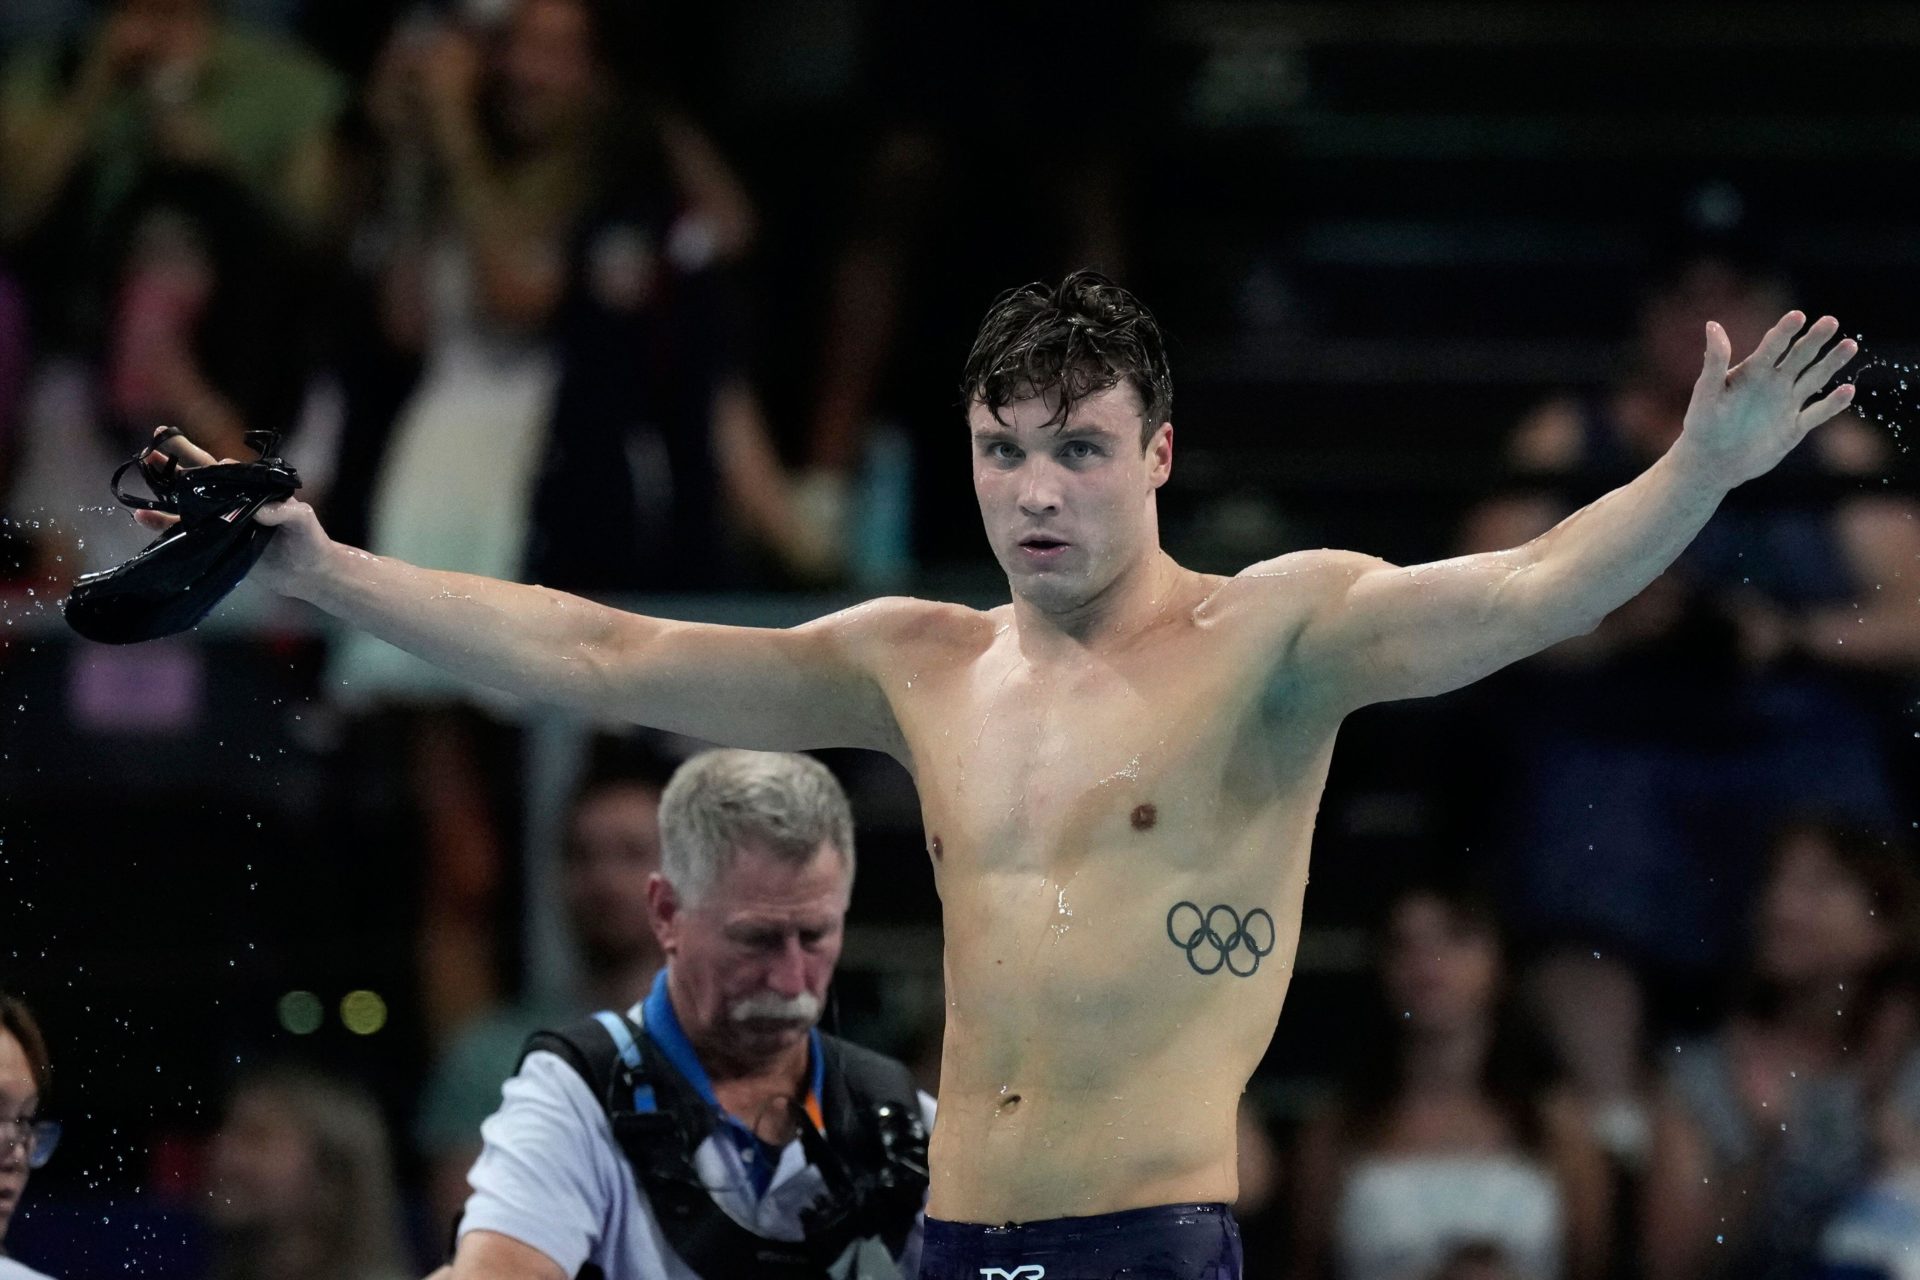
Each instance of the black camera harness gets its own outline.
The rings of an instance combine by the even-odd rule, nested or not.
[[[785,1241],[764,1237],[744,1227],[717,1205],[694,1165],[694,1153],[721,1121],[714,1107],[667,1059],[643,1028],[627,1015],[604,1011],[559,1030],[534,1033],[521,1055],[543,1050],[560,1056],[582,1077],[605,1108],[615,1137],[671,1248],[701,1277],[753,1277],[768,1280],[829,1280],[829,1268],[856,1240],[877,1239],[898,1259],[922,1207],[927,1186],[927,1134],[915,1086],[902,1063],[823,1033],[818,1036],[824,1068],[820,1101],[824,1133],[796,1101],[788,1104],[808,1161],[820,1171],[828,1193],[802,1214],[803,1240]],[[597,1280],[598,1270],[589,1263],[578,1280]]]

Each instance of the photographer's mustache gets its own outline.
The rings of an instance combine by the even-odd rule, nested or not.
[[[821,1001],[810,993],[802,993],[794,997],[783,997],[770,993],[762,993],[739,1000],[728,1007],[729,1022],[777,1021],[810,1026],[817,1022],[822,1008]]]

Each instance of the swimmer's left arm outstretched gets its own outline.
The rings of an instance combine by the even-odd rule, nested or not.
[[[1646,587],[1680,556],[1732,488],[1771,469],[1811,430],[1844,410],[1853,398],[1851,384],[1821,396],[1820,391],[1857,353],[1857,344],[1846,338],[1821,353],[1838,332],[1838,321],[1824,316],[1796,340],[1805,316],[1791,311],[1769,331],[1751,356],[1732,368],[1729,338],[1719,324],[1708,324],[1705,357],[1679,440],[1637,479],[1601,497],[1531,542],[1508,550],[1405,568],[1354,552],[1300,552],[1257,570],[1288,564],[1290,580],[1317,582],[1321,589],[1290,638],[1287,667],[1344,711],[1375,702],[1438,694],[1467,684],[1554,644],[1591,631],[1604,617]]]

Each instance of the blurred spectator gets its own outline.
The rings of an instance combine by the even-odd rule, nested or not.
[[[1893,1156],[1877,1175],[1848,1200],[1820,1234],[1818,1267],[1809,1272],[1821,1280],[1920,1280],[1920,1167],[1910,1151]],[[1911,1115],[1920,1099],[1909,1099],[1901,1109]]]
[[[1910,1053],[1892,1090],[1875,1105],[1876,1162],[1873,1176],[1851,1194],[1821,1231],[1818,1249],[1820,1280],[1920,1280],[1920,1054]]]
[[[833,273],[818,353],[806,486],[813,513],[846,537],[854,484],[874,427],[890,423],[903,432],[916,459],[914,540],[923,562],[976,559],[974,499],[958,469],[945,465],[960,416],[953,384],[976,318],[999,290],[1027,279],[1087,267],[1124,278],[1127,159],[1140,130],[1140,100],[1147,82],[1137,16],[1125,6],[1107,8],[1095,22],[1082,5],[1057,0],[994,0],[983,4],[876,8],[868,58],[874,133],[864,171],[847,194],[844,241]],[[1034,146],[1040,122],[1073,120],[1089,108],[1086,89],[1072,77],[1029,74],[1004,56],[1009,32],[1028,48],[1074,49],[1077,64],[1097,69],[1099,128],[1082,130],[1073,147]]]
[[[342,537],[420,563],[597,592],[723,585],[731,519],[793,559],[803,538],[754,400],[739,377],[720,268],[749,244],[753,215],[735,179],[698,129],[622,74],[639,74],[618,7],[577,0],[519,0],[491,33],[403,25],[382,57],[365,104],[377,137],[381,207],[356,237],[363,255],[378,266],[379,345],[356,356],[330,520]],[[383,647],[355,638],[342,651],[349,696],[447,694],[457,686]],[[419,353],[417,375],[396,353]]]
[[[628,8],[579,0],[517,0],[484,32],[413,21],[399,27],[380,59],[364,103],[373,143],[359,176],[378,199],[354,234],[356,259],[374,270],[373,315],[343,360],[342,450],[327,513],[340,537],[423,564],[598,592],[725,586],[730,513],[786,548],[802,544],[753,400],[732,370],[718,270],[751,240],[752,212],[724,164],[694,126],[622,76],[640,66],[626,37]],[[489,1001],[490,935],[507,831],[481,764],[496,728],[436,708],[486,695],[358,632],[334,649],[329,690],[348,704],[431,704],[400,727],[422,769],[414,789],[429,852],[425,995],[431,1021],[446,1027]]]
[[[567,239],[607,167],[597,146],[612,94],[587,5],[578,0],[524,0],[488,38],[467,29],[411,21],[395,31],[367,90],[365,111],[379,141],[378,212],[355,236],[376,272],[378,318],[385,341],[422,359],[417,381],[395,402],[350,378],[346,438],[331,509],[365,506],[335,521],[347,537],[363,526],[368,549],[426,564],[512,578],[521,570],[529,500],[558,374],[548,330],[564,286]],[[348,638],[337,656],[348,699],[363,700],[393,692],[441,697],[464,691],[384,645]]]
[[[223,20],[213,0],[112,0],[99,24],[78,41],[29,48],[8,66],[0,83],[0,156],[5,157],[0,226],[11,239],[46,233],[62,239],[61,262],[75,265],[142,182],[156,169],[193,168],[224,174],[289,227],[312,227],[324,214],[331,171],[329,129],[342,100],[342,89],[321,62],[292,46]]]
[[[1636,1118],[1643,1024],[1700,1018],[1696,1007],[1733,954],[1768,830],[1801,805],[1885,823],[1893,809],[1877,709],[1886,702],[1885,680],[1920,673],[1920,609],[1911,590],[1889,590],[1920,553],[1915,503],[1849,482],[1890,465],[1885,441],[1847,414],[1822,427],[1769,477],[1735,491],[1671,570],[1587,636],[1566,642],[1491,685],[1484,697],[1506,697],[1524,749],[1516,752],[1508,836],[1511,920],[1525,938],[1550,944],[1535,978],[1565,1065],[1596,1104],[1611,1146],[1630,1159],[1643,1145],[1644,1124]],[[1704,321],[1717,318],[1744,351],[1788,308],[1782,282],[1724,256],[1692,256],[1662,282],[1643,306],[1633,366],[1617,386],[1596,397],[1553,399],[1530,416],[1511,441],[1509,459],[1529,481],[1471,514],[1462,551],[1523,544],[1585,501],[1644,468],[1676,439],[1699,366]],[[1665,1007],[1643,1008],[1647,994],[1665,994]]]
[[[32,1169],[41,1168],[52,1155],[59,1136],[58,1122],[40,1118],[43,1101],[49,1088],[50,1062],[44,1039],[29,1009],[18,999],[0,992],[0,1280],[46,1280],[42,1275],[5,1255],[4,1240],[12,1218],[18,1208]]]
[[[1487,1244],[1472,1244],[1456,1249],[1430,1280],[1524,1280],[1524,1275],[1499,1248]]]
[[[1824,1226],[1873,1167],[1876,1126],[1914,1131],[1920,1120],[1920,1091],[1889,1090],[1902,1071],[1914,1072],[1914,963],[1920,955],[1920,882],[1905,850],[1851,828],[1821,822],[1789,826],[1777,841],[1758,903],[1746,993],[1735,1015],[1707,1040],[1676,1045],[1666,1060],[1666,1087],[1657,1115],[1645,1191],[1644,1232],[1646,1274],[1654,1280],[1685,1280],[1708,1275],[1760,1280],[1804,1275]],[[1894,1109],[1880,1122],[1875,1115],[1883,1101]]]
[[[278,1068],[249,1075],[236,1088],[211,1149],[209,1211],[217,1252],[212,1274],[217,1280],[391,1280],[410,1273],[399,1233],[399,1210],[386,1128],[373,1102],[358,1089],[302,1069]]]
[[[39,540],[57,542],[63,564],[76,571],[117,564],[141,539],[106,507],[103,477],[162,421],[180,426],[221,456],[242,456],[246,429],[290,427],[304,391],[310,347],[300,254],[327,216],[332,186],[332,128],[344,91],[324,65],[297,48],[227,21],[211,0],[114,0],[85,34],[24,49],[0,73],[0,240],[14,246],[43,360],[21,412],[8,514],[40,518]]]
[[[26,302],[15,277],[7,268],[4,256],[0,256],[0,593],[55,579],[52,555],[44,540],[30,539],[26,528],[16,528],[6,517],[12,510],[8,500],[20,444],[19,413],[28,380],[31,349]]]
[[[470,1191],[465,1176],[481,1150],[480,1125],[500,1104],[501,1084],[514,1073],[528,1035],[541,1028],[561,1025],[593,1009],[626,1009],[644,997],[663,960],[647,914],[647,885],[660,863],[659,804],[664,772],[634,769],[632,760],[616,771],[597,769],[582,783],[570,808],[563,852],[562,897],[580,962],[578,987],[565,1000],[522,1004],[486,1012],[462,1029],[436,1063],[422,1098],[417,1127],[419,1147],[428,1160],[433,1223],[454,1222]]]
[[[1590,1278],[1605,1274],[1610,1227],[1609,1182],[1604,1159],[1588,1137],[1579,1108],[1554,1088],[1543,1046],[1536,1047],[1508,998],[1503,945],[1489,907],[1466,893],[1423,886],[1397,894],[1388,911],[1381,962],[1385,1004],[1377,1043],[1366,1047],[1338,1102],[1304,1126],[1297,1160],[1296,1279],[1385,1280],[1459,1274]]]

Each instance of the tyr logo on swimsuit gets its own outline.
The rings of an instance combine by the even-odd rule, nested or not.
[[[1043,1265],[1035,1264],[1025,1264],[1010,1270],[994,1267],[982,1267],[978,1274],[986,1280],[1045,1280],[1045,1269]]]

